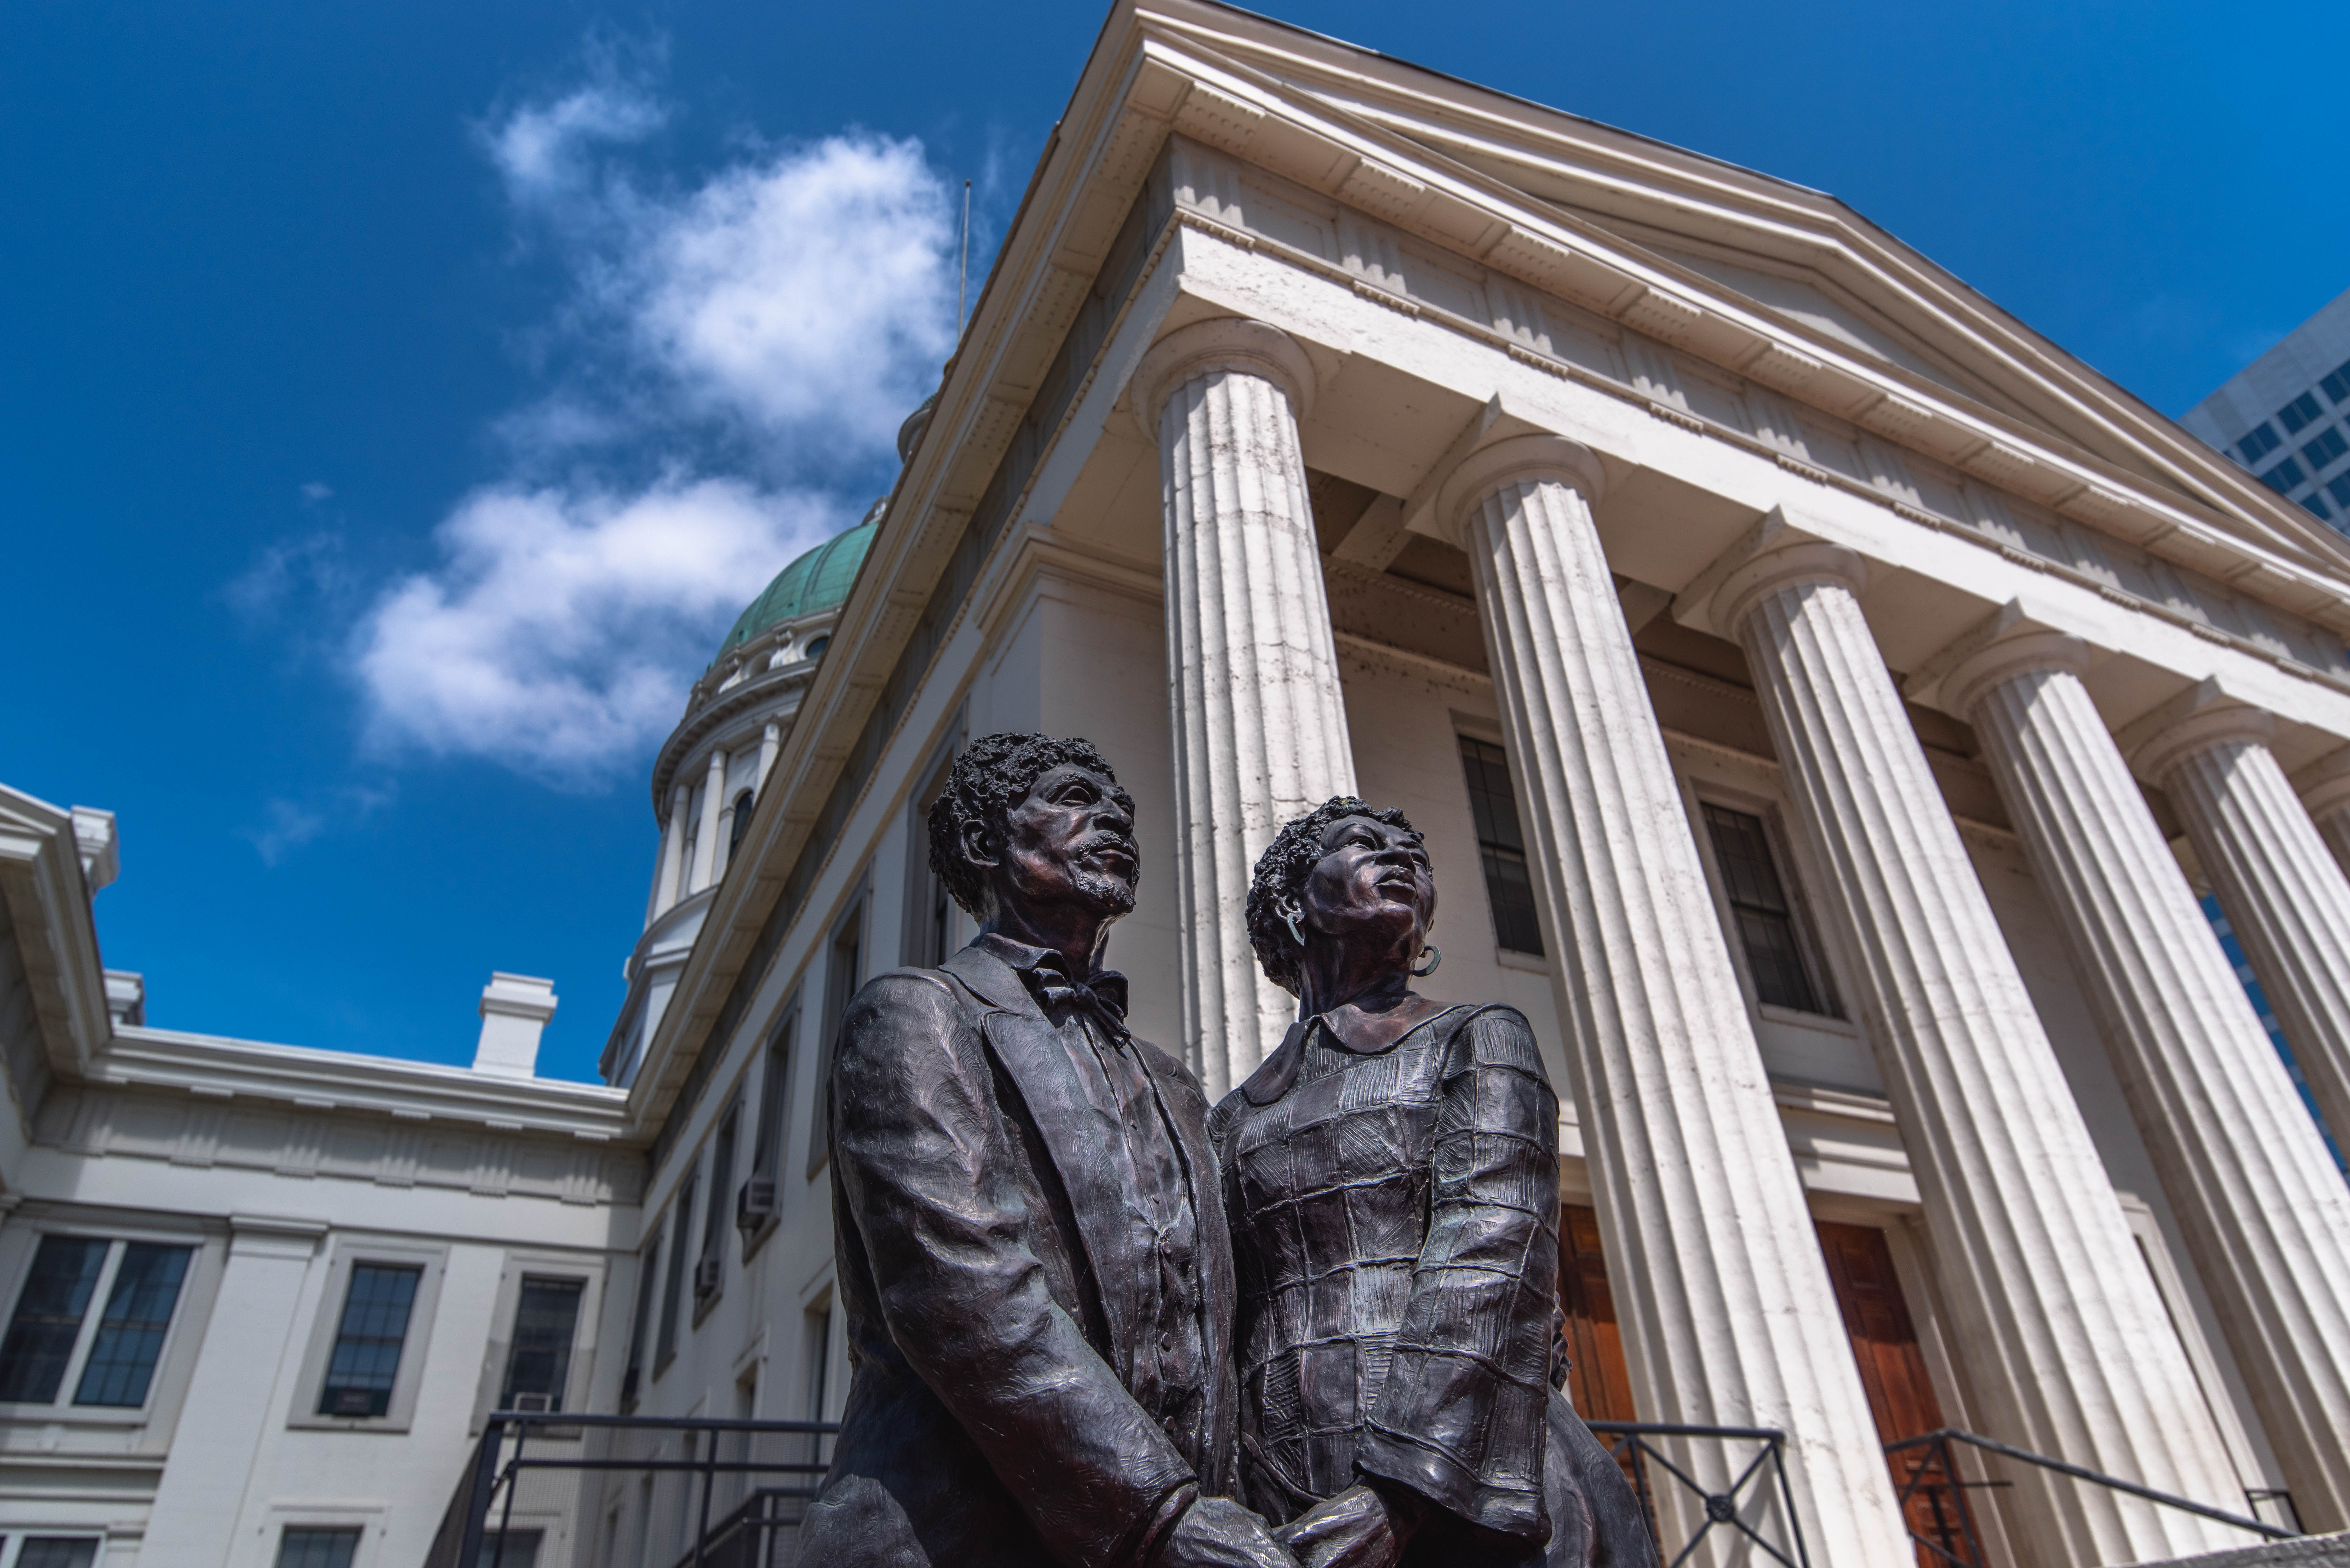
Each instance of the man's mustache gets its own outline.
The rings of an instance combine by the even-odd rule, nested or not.
[[[1073,845],[1069,852],[1074,856],[1083,857],[1105,849],[1116,849],[1130,858],[1139,860],[1139,851],[1132,836],[1110,831],[1103,830],[1088,835]]]

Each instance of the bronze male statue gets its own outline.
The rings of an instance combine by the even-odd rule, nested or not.
[[[854,1375],[835,1459],[802,1529],[800,1560],[831,1568],[1295,1568],[1257,1516],[1230,1501],[1237,1421],[1231,1340],[1235,1282],[1201,1092],[1188,1070],[1125,1027],[1125,980],[1100,965],[1107,927],[1133,909],[1138,865],[1131,802],[1089,742],[993,734],[966,748],[930,819],[931,865],[982,934],[936,970],[897,970],[867,984],[847,1009],[832,1073],[830,1116],[837,1266]]]

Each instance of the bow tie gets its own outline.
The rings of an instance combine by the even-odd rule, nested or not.
[[[1045,1009],[1084,1010],[1102,1024],[1113,1042],[1122,1044],[1129,1035],[1125,1022],[1128,1002],[1127,978],[1116,971],[1098,971],[1088,982],[1073,980],[1055,965],[1042,963],[1022,971],[1024,979]]]

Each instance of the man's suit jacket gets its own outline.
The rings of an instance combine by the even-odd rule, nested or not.
[[[1227,1494],[1237,1440],[1232,1355],[1232,1265],[1202,1095],[1191,1074],[1157,1047],[1135,1041],[1179,1132],[1199,1230],[1210,1386],[1203,1453],[1185,1454],[1128,1394],[1118,1368],[1130,1364],[1141,1283],[1156,1264],[1128,1241],[1124,1194],[1105,1153],[1117,1130],[1101,1128],[1066,1049],[1011,963],[977,943],[941,967],[884,973],[858,992],[846,1015],[832,1072],[830,1117],[837,1280],[854,1376],[834,1461],[802,1529],[800,1560],[831,1568],[1003,1568],[1137,1563],[1197,1490]]]

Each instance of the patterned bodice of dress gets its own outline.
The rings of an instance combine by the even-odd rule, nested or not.
[[[1283,1519],[1371,1475],[1406,1485],[1471,1524],[1538,1541],[1545,1532],[1542,1470],[1557,1274],[1557,1106],[1527,1021],[1507,1007],[1454,1007],[1425,1022],[1383,1050],[1357,1053],[1318,1017],[1293,1028],[1281,1048],[1212,1116],[1240,1284],[1238,1335],[1244,1474],[1253,1505]]]

